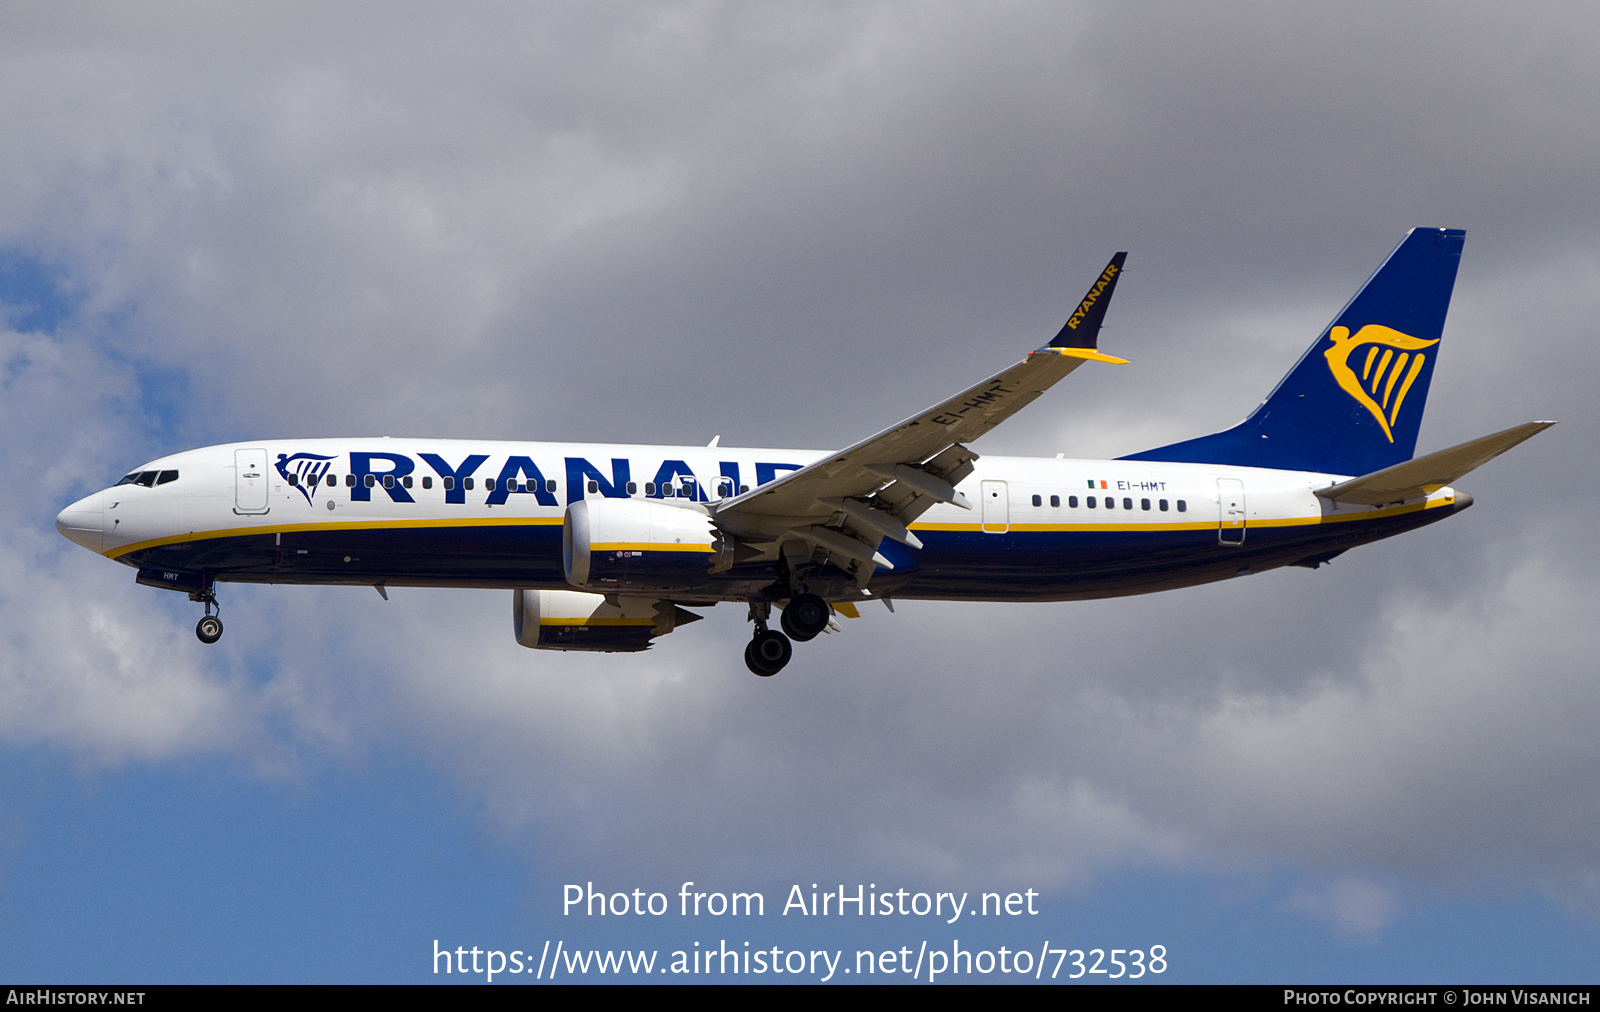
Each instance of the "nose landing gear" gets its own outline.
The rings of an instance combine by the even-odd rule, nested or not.
[[[195,631],[200,642],[209,645],[216,643],[223,635],[223,625],[220,619],[220,608],[210,579],[205,577],[201,590],[191,593],[190,599],[204,604],[206,614],[197,624]],[[212,614],[213,607],[217,609],[217,615]]]
[[[196,636],[203,643],[209,645],[215,643],[222,637],[223,627],[219,617],[208,615],[198,621],[196,628]]]

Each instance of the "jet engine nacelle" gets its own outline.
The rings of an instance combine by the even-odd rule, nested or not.
[[[567,509],[563,535],[563,559],[566,578],[574,586],[612,592],[619,590],[666,590],[700,585],[717,561],[734,550],[704,513],[656,500],[622,499],[594,499],[571,503]]]
[[[671,602],[648,598],[614,597],[609,602],[606,595],[569,591],[530,590],[516,589],[512,606],[516,639],[522,646],[540,649],[632,652],[648,649],[652,638],[669,633],[678,626],[699,620],[702,616],[678,607]]]

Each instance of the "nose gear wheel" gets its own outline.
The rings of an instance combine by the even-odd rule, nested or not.
[[[198,622],[196,628],[196,636],[202,643],[210,645],[215,643],[221,638],[223,631],[223,624],[217,616],[207,615]]]

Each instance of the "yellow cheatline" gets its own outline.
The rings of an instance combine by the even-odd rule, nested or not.
[[[163,545],[230,537],[295,532],[352,530],[525,526],[559,526],[564,522],[562,517],[517,517],[508,518],[401,520],[279,525],[196,532],[135,543],[102,552],[104,556],[113,559],[132,552]],[[1248,527],[1297,526],[1360,521],[1454,504],[1452,498],[1436,500],[1354,514],[1249,520]],[[1010,524],[1010,531],[1168,531],[1209,529],[1218,525],[1214,520],[1182,523],[1063,524]],[[616,543],[591,545],[593,551],[673,551],[713,553],[712,546],[696,544],[674,545]],[[982,525],[975,523],[916,523],[909,526],[910,531],[979,532]],[[1424,489],[1430,494],[1445,485]]]
[[[115,558],[131,552],[164,545],[221,538],[297,532],[350,530],[523,526],[560,526],[565,518],[558,517],[521,517],[458,519],[444,518],[329,522],[241,527],[195,532],[140,542],[101,552],[107,558]]]
[[[696,544],[627,543],[591,543],[590,551],[640,551],[663,552],[692,552],[711,553],[715,550],[710,545]]]
[[[849,618],[854,619],[859,618],[859,611],[853,603],[847,602],[837,602],[830,605],[832,610]]]
[[[1190,522],[1102,523],[1052,523],[1030,524],[1012,523],[1009,530],[1014,533],[1063,532],[1163,532],[1194,530],[1215,530],[1221,525],[1217,519]],[[1336,514],[1281,518],[1248,519],[1245,528],[1313,526],[1325,524],[1355,522],[1399,515],[1425,509],[1453,505],[1452,497],[1439,500],[1415,503],[1351,514]],[[933,531],[981,533],[981,525],[976,522],[965,523],[917,523],[909,526],[913,532]]]

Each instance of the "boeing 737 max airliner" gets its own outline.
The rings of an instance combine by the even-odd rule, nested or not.
[[[1126,256],[1117,252],[1054,339],[1019,363],[939,404],[841,451],[505,442],[380,438],[260,441],[190,450],[152,461],[61,511],[55,525],[71,541],[137,569],[139,583],[185,592],[206,610],[195,631],[205,644],[221,637],[216,588],[220,582],[372,585],[510,588],[516,638],[524,647],[637,652],[718,602],[746,602],[755,633],[744,654],[752,672],[772,676],[791,659],[791,641],[809,641],[870,600],[1060,601],[1123,595],[1183,587],[1284,566],[1316,567],[1350,548],[1444,519],[1473,502],[1450,483],[1554,422],[1532,422],[1421,457],[1413,454],[1464,240],[1461,229],[1414,228],[1253,414],[1232,429],[1112,460],[981,457],[969,445],[1086,362],[1123,363],[1097,349],[1097,338]],[[782,632],[767,625],[778,603]]]

